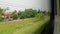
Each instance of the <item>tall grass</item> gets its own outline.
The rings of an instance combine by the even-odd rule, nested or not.
[[[40,30],[41,32],[44,26],[44,23],[45,25],[47,20],[48,22],[48,18],[46,17],[43,16],[45,15],[41,15],[42,13],[41,14],[37,14],[35,18],[31,18],[18,20],[13,21],[1,22],[0,23],[0,34],[35,34],[36,32],[34,31],[37,31],[40,27]],[[44,18],[44,19],[43,20],[43,18]]]

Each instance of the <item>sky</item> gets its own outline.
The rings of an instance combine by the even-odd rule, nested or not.
[[[19,10],[24,10],[25,8],[28,9],[28,8],[37,9],[49,11],[50,9],[50,0],[0,0],[0,7],[4,8],[9,7],[10,10],[8,11]]]

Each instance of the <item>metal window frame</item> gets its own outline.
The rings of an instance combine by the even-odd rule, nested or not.
[[[54,30],[54,16],[56,12],[56,10],[54,13],[54,7],[55,3],[54,5],[55,1],[53,0],[51,0],[51,8],[50,17],[50,21],[49,19],[48,23],[43,30],[41,34],[53,34]]]

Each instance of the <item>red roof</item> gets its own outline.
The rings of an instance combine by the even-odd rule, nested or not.
[[[12,12],[4,12],[4,16],[8,16],[7,17],[12,15]]]

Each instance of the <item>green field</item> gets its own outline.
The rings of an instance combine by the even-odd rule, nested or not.
[[[14,20],[12,21],[0,22],[0,34],[39,34],[36,32],[40,27],[40,33],[42,30],[45,23],[46,25],[46,21],[49,19],[47,18],[46,17],[44,21],[43,19],[39,21],[35,20],[35,18],[26,18],[26,19]]]

